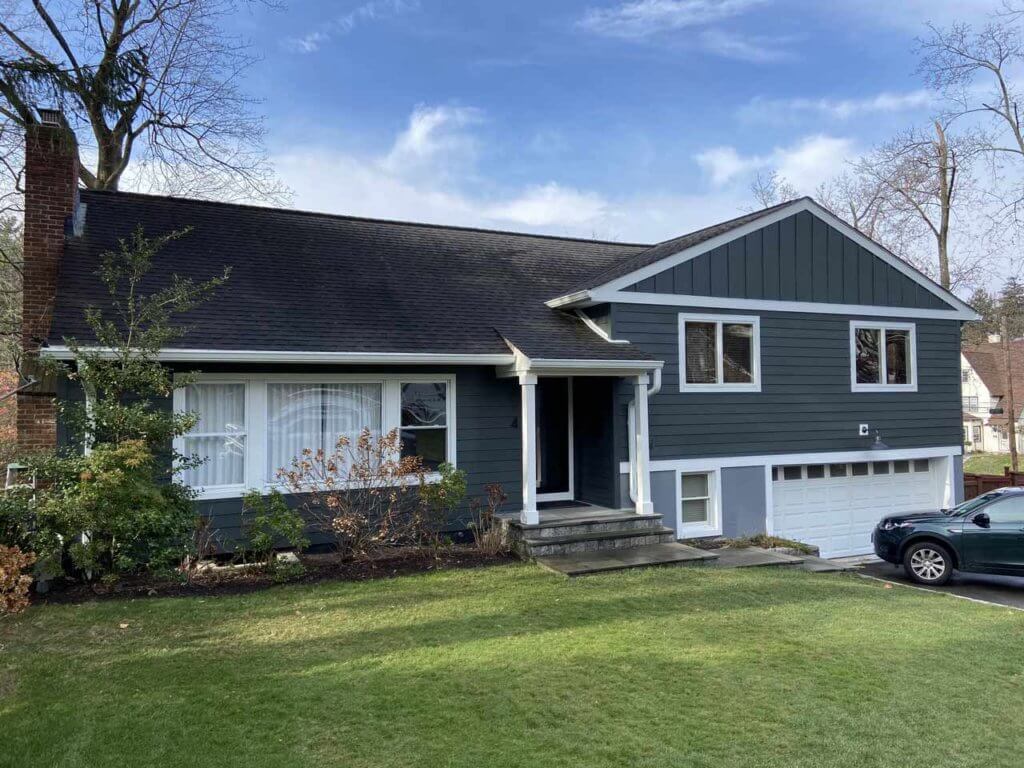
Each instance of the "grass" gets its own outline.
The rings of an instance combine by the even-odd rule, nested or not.
[[[861,767],[926,764],[943,768],[1017,766],[1024,746],[1024,664],[1024,614],[858,578],[772,569],[674,568],[612,574],[569,581],[527,564],[362,582],[282,587],[244,596],[145,600],[37,607],[0,623],[0,766],[247,766],[468,766],[516,766]]]
[[[1004,471],[1004,467],[1010,465],[1010,457],[1008,453],[980,453],[978,454],[972,454],[965,457],[964,466],[964,472],[983,474],[993,474],[1002,475]]]

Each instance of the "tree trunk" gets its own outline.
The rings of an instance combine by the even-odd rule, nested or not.
[[[1002,341],[1004,353],[1004,361],[1006,373],[1006,394],[1007,406],[1005,413],[1007,420],[1007,428],[1010,456],[1010,463],[1012,471],[1018,471],[1018,457],[1016,437],[1016,414],[1011,363],[1011,343],[1009,331],[1009,323],[1004,319],[1002,334]]]
[[[950,289],[951,283],[948,254],[948,243],[949,225],[952,202],[952,196],[956,172],[955,160],[951,163],[951,155],[944,131],[940,123],[936,120],[935,125],[937,138],[936,145],[940,211],[940,219],[937,236],[940,283],[943,288]]]

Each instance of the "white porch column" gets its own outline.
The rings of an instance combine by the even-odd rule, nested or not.
[[[634,385],[635,419],[635,433],[629,437],[635,442],[636,476],[636,493],[635,504],[637,514],[653,514],[653,506],[651,494],[648,396],[649,378],[645,373],[636,377]]]
[[[521,373],[519,379],[521,388],[522,474],[523,507],[521,513],[521,523],[529,525],[540,523],[536,499],[537,475],[536,389],[537,379],[535,374]]]

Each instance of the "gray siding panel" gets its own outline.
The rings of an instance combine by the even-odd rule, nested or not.
[[[678,534],[677,523],[677,512],[675,471],[651,472],[651,499],[654,512],[662,515],[664,526],[670,528]],[[625,476],[627,481],[629,476]]]
[[[761,393],[679,393],[678,318],[679,312],[708,312],[698,308],[616,304],[613,310],[615,335],[665,361],[662,390],[649,401],[653,459],[868,449],[872,440],[857,436],[857,426],[863,422],[880,431],[884,442],[892,448],[954,446],[961,441],[959,359],[959,321],[946,320],[917,320],[918,392],[852,393],[850,384],[849,316],[790,313],[760,313],[762,385]],[[633,392],[624,382],[619,389],[619,419]],[[617,459],[625,460],[625,436],[616,443]]]
[[[802,212],[741,237],[631,286],[628,290],[654,293],[776,300],[858,304],[933,309],[951,309],[950,305],[808,211]]]
[[[766,515],[765,470],[763,466],[729,467],[721,469],[722,513],[722,530],[724,536],[732,538],[750,536],[766,532]]]

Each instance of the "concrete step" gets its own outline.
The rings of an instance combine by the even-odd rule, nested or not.
[[[585,533],[573,533],[559,537],[526,538],[523,542],[527,554],[532,557],[538,557],[605,550],[622,549],[674,542],[676,537],[672,530],[660,525],[654,528],[596,531]]]
[[[714,564],[716,567],[727,568],[761,567],[767,566],[782,567],[799,566],[804,560],[803,556],[798,557],[755,547],[734,548],[730,547],[725,547],[714,551],[718,556]]]
[[[547,569],[572,577],[614,571],[655,566],[686,565],[694,565],[713,562],[717,557],[714,552],[702,550],[675,542],[646,545],[622,549],[614,549],[539,557],[535,561]]]
[[[622,530],[658,529],[662,528],[662,515],[639,515],[627,511],[620,515],[610,516],[596,516],[592,518],[583,518],[545,522],[529,526],[518,522],[511,522],[522,538],[532,540],[546,538],[560,538],[580,534]]]

